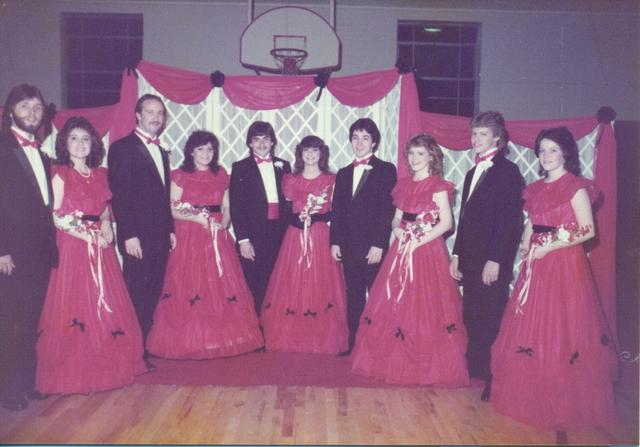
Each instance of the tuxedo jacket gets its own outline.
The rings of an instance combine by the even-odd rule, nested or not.
[[[330,240],[332,245],[340,245],[343,257],[356,260],[364,260],[371,246],[379,247],[386,251],[388,247],[391,233],[391,223],[395,210],[391,196],[391,192],[397,180],[396,168],[393,164],[381,160],[373,156],[369,162],[371,169],[365,170],[356,189],[355,194],[352,194],[354,167],[352,163],[337,172],[332,205],[332,220],[330,228]]]
[[[16,267],[13,274],[29,274],[33,269],[42,264],[53,266],[57,265],[57,252],[52,214],[53,196],[50,181],[50,159],[40,152],[45,171],[49,193],[49,205],[45,205],[35,174],[23,149],[11,131],[2,130],[0,134],[0,256],[10,254]]]
[[[266,192],[258,166],[253,155],[233,163],[230,178],[229,194],[231,219],[237,242],[248,238],[258,252],[263,252],[266,241],[268,214],[268,204]],[[282,191],[282,180],[285,174],[291,173],[290,164],[286,161],[274,156],[273,161],[279,205],[279,220],[281,227],[281,235],[283,235],[288,223],[291,212],[291,203],[286,200]]]
[[[492,160],[493,165],[481,175],[471,196],[469,189],[476,167],[467,172],[464,183],[460,213],[453,253],[459,256],[459,269],[463,272],[481,272],[488,260],[494,261],[500,264],[500,278],[510,279],[514,260],[522,230],[522,193],[524,181],[517,166],[498,153]]]
[[[143,251],[169,250],[169,234],[175,230],[170,208],[169,194],[170,186],[170,166],[167,151],[161,150],[165,181],[164,185],[153,160],[143,141],[133,131],[131,134],[113,143],[110,147],[108,157],[108,175],[110,188],[113,194],[112,206],[117,226],[117,239],[121,253],[125,253],[124,242],[133,237],[139,237]]]

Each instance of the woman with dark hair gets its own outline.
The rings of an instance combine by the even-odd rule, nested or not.
[[[55,147],[58,165],[54,166],[52,182],[54,218],[59,256],[59,266],[52,270],[44,307],[40,318],[37,351],[38,355],[36,389],[43,394],[66,394],[87,393],[112,389],[132,384],[135,375],[147,372],[143,360],[143,348],[141,331],[112,244],[113,240],[108,203],[112,197],[108,185],[106,169],[99,167],[104,155],[103,143],[93,126],[84,117],[71,117],[57,135]]]
[[[215,135],[206,131],[195,131],[189,136],[184,149],[184,161],[179,169],[172,171],[170,189],[172,212],[175,222],[177,244],[169,259],[163,291],[153,317],[153,324],[147,340],[147,350],[156,356],[173,359],[201,359],[231,356],[253,351],[264,346],[250,292],[244,278],[236,253],[233,239],[227,230],[230,221],[228,192],[229,178],[225,170],[218,165],[219,143]]]
[[[396,209],[392,224],[394,241],[375,280],[360,323],[352,356],[352,369],[355,373],[373,377],[389,383],[431,385],[450,387],[466,386],[469,382],[465,356],[467,336],[463,322],[461,298],[454,280],[448,276],[448,252],[442,235],[451,229],[453,220],[450,202],[454,191],[453,184],[443,179],[443,153],[431,135],[417,134],[406,143],[404,152],[412,175],[398,181],[392,192],[393,201]]]
[[[331,256],[329,242],[329,226],[331,201],[335,178],[328,170],[329,149],[322,139],[316,136],[305,136],[296,147],[294,173],[284,175],[282,188],[286,200],[292,201],[294,213],[284,238],[267,290],[261,314],[261,320],[264,330],[267,350],[293,352],[337,354],[346,350],[348,346],[348,332],[346,314],[346,291],[341,269]]]
[[[528,218],[522,242],[520,273],[502,320],[499,334],[493,346],[491,367],[493,376],[491,401],[498,411],[525,423],[547,429],[560,430],[574,430],[592,426],[611,426],[616,419],[612,381],[616,373],[610,366],[615,364],[614,340],[608,329],[599,301],[583,243],[596,236],[591,204],[598,196],[596,185],[591,181],[579,176],[578,149],[572,134],[564,127],[542,130],[537,139],[535,149],[544,177],[525,188],[523,195]]]

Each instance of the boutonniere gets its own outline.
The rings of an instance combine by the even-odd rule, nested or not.
[[[372,168],[374,167],[368,164],[364,164],[366,165],[363,165],[363,169],[367,171],[374,169]]]
[[[274,167],[278,169],[282,169],[283,167],[284,166],[282,161],[278,160],[273,163]]]

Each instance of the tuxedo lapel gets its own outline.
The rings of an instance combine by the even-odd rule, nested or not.
[[[44,201],[36,176],[30,163],[27,157],[19,143],[17,141],[10,147],[25,173],[35,192],[42,202],[44,206]],[[49,197],[52,198],[51,188],[47,177],[47,181],[49,193]],[[39,151],[40,158],[42,159],[42,155]],[[45,166],[45,175],[47,171]],[[44,160],[43,165],[44,167]]]
[[[353,196],[354,199],[362,189],[367,180],[367,179],[370,174],[371,169],[365,169],[360,179]]]
[[[493,169],[490,167],[482,172],[474,188],[470,193],[468,198],[467,201],[473,198],[475,192],[480,188],[490,169]]]
[[[264,202],[267,203],[268,201],[265,185],[257,163],[253,155],[248,158],[248,167],[250,174],[250,176],[254,178],[257,191]]]
[[[169,177],[165,177],[165,182],[162,182],[162,179],[160,178],[160,174],[153,159],[146,146],[138,136],[134,134],[137,142],[136,147],[137,149],[142,155],[148,168],[152,170],[155,174],[157,179],[166,186]],[[164,168],[166,176],[168,161],[168,156],[166,159],[163,149],[158,148],[161,152],[161,157],[163,161]]]

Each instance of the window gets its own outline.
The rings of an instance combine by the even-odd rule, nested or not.
[[[478,46],[480,25],[476,23],[462,22],[445,22],[399,21],[397,37],[398,44],[397,57],[400,66],[414,67],[421,108],[424,111],[471,117],[476,112],[479,50]]]
[[[142,59],[143,18],[141,14],[62,13],[63,75],[63,96],[66,108],[94,107],[118,103],[123,69],[130,63],[134,63]]]

